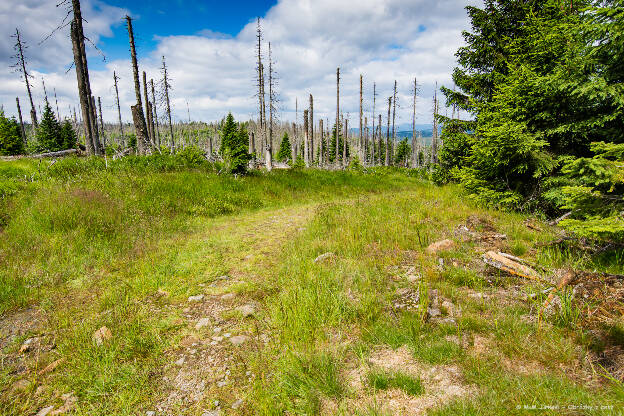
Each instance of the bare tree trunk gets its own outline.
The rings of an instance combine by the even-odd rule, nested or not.
[[[414,78],[413,101],[413,109],[412,132],[412,167],[417,167],[417,146],[415,122],[416,120],[416,112],[417,90],[417,80],[418,79]]]
[[[19,99],[20,98],[16,97],[16,101],[19,119],[20,125],[20,131],[24,145],[25,148],[27,144],[27,139],[24,126]]]
[[[143,94],[145,102],[145,109],[147,128],[147,132],[149,140],[153,143],[154,139],[152,128],[151,106],[150,105],[147,86],[147,80],[145,71],[142,72],[143,88]]]
[[[359,116],[359,143],[358,148],[360,161],[365,164],[364,150],[363,125],[363,76],[364,75],[360,74],[360,96],[359,103],[360,107]]]
[[[304,158],[305,166],[309,168],[309,119],[308,121],[309,115],[309,111],[304,109],[303,114],[303,120],[304,142],[304,147],[303,145],[304,153]]]
[[[383,142],[381,126],[382,126],[382,116],[380,113],[378,116],[378,124],[377,128],[378,130],[377,134],[378,140],[378,163],[380,166],[383,162],[382,163],[381,153],[383,146],[384,148]]]
[[[36,110],[33,102],[31,90],[29,80],[29,74],[26,68],[26,63],[23,52],[23,46],[20,35],[19,31],[16,27],[16,34],[15,36],[17,41],[16,46],[15,44],[18,54],[18,67],[21,67],[22,74],[23,74],[29,98],[31,106],[31,112],[30,110],[32,124],[34,132],[38,126]]]
[[[116,102],[118,110],[118,115],[119,121],[122,146],[126,146],[125,145],[123,137],[123,125],[121,115],[119,96],[118,87],[118,76],[117,78],[116,73],[114,70],[114,83],[116,95]]]
[[[313,105],[313,97],[311,93],[309,96],[309,102],[310,106],[309,111],[309,128],[310,130],[309,135],[310,147],[311,145],[310,154],[308,160],[309,164],[313,164],[315,159],[314,156],[315,149],[314,136],[314,128]]]
[[[156,136],[156,142],[159,150],[161,146],[161,142],[159,130],[159,126],[157,110],[157,106],[155,96],[155,91],[153,79],[150,79],[151,93],[152,93],[153,113],[154,124]]]
[[[60,123],[61,119],[61,118],[59,109],[57,96],[55,86],[54,89],[54,94],[56,107],[57,113],[57,119]]]
[[[262,150],[260,152],[260,157],[262,160],[262,151],[264,148],[263,138],[264,124],[263,112],[264,102],[264,94],[263,90],[264,86],[263,73],[263,69],[261,51],[261,42],[262,36],[260,24],[260,19],[258,16],[257,21],[257,71],[258,77],[257,82],[258,88],[259,120],[260,146]]]
[[[344,126],[345,124],[344,131],[345,131],[343,141],[343,166],[347,166],[348,165],[347,160],[347,151],[348,131],[348,118],[344,120]]]
[[[167,71],[165,59],[163,55],[162,59],[163,67],[162,66],[163,74],[163,85],[165,97],[166,109],[167,117],[168,115],[169,128],[171,136],[171,151],[175,150],[175,141],[173,132],[171,112],[169,94],[168,92],[170,87],[167,75]]]
[[[392,123],[392,138],[391,145],[392,155],[391,163],[394,164],[395,152],[396,143],[395,128],[396,106],[397,83],[396,79],[394,84],[393,101]]]
[[[376,138],[375,119],[376,94],[376,83],[374,83],[373,94],[373,100],[372,121],[372,142],[373,146],[372,153],[372,161],[373,167],[376,163],[376,157],[375,148],[377,147],[375,142]]]
[[[390,130],[391,116],[392,96],[388,98],[388,106],[387,127],[387,131],[385,147],[385,166],[389,166],[390,164],[390,147],[389,143],[390,139]]]
[[[438,127],[437,116],[438,112],[437,89],[437,81],[436,83],[436,88],[434,93],[434,97],[433,104],[434,102],[433,115],[433,129],[431,161],[433,165],[438,163]]]
[[[293,130],[293,134],[291,144],[291,159],[293,163],[296,159],[297,153],[296,131],[296,123],[293,122],[292,125]]]
[[[319,146],[320,146],[318,154],[319,158],[319,167],[323,167],[325,162],[324,153],[326,145],[324,143],[324,132],[323,125],[323,121],[322,117],[319,121],[320,142]]]
[[[135,90],[136,104],[132,110],[138,149],[140,154],[145,154],[149,135],[148,129],[142,103],[138,67],[132,23],[130,16],[126,15],[127,28],[129,37],[133,74]]]
[[[337,76],[336,80],[337,88],[337,98],[336,119],[335,134],[336,140],[335,163],[337,167],[339,163],[339,146],[340,124],[340,120],[339,116],[340,114],[339,107],[340,102],[339,97],[340,73],[340,68],[337,68],[336,76]]]
[[[268,45],[269,73],[269,112],[270,116],[269,119],[269,137],[266,146],[266,167],[269,172],[272,168],[272,155],[273,133],[273,124],[274,102],[274,91],[273,80],[274,82],[272,67],[271,44],[270,41]]]
[[[106,147],[106,138],[104,132],[104,128],[102,110],[101,103],[101,99],[98,95],[99,120],[100,118],[100,129],[102,137],[103,143],[103,148],[102,150],[104,151]]]
[[[92,129],[94,134],[94,142],[95,154],[100,154],[101,149],[99,143],[99,133],[97,115],[97,109],[95,100],[94,96],[91,96],[91,109],[93,110],[91,114]]]
[[[74,63],[76,72],[79,96],[82,113],[82,123],[85,136],[85,143],[88,155],[92,155],[96,154],[92,127],[92,117],[90,92],[87,88],[87,81],[85,78],[85,69],[83,65],[84,61],[82,55],[80,43],[84,41],[84,37],[80,33],[76,20],[81,19],[81,15],[76,16],[76,7],[75,3],[78,3],[78,11],[79,9],[79,2],[73,0],[74,6],[74,20],[71,24],[71,34],[74,58]],[[35,112],[34,109],[30,112]]]

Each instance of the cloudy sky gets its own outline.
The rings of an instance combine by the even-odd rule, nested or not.
[[[295,121],[295,100],[299,101],[299,122],[310,93],[314,96],[314,117],[335,118],[336,68],[341,67],[341,109],[348,114],[354,126],[359,112],[359,74],[364,76],[364,109],[370,120],[372,113],[373,82],[376,82],[378,95],[375,113],[384,115],[395,79],[399,90],[399,124],[412,125],[411,88],[416,77],[421,88],[417,108],[417,123],[430,124],[434,84],[452,86],[450,75],[455,62],[454,53],[462,43],[461,31],[470,28],[464,8],[467,4],[478,4],[479,0],[305,0],[186,1],[180,0],[124,1],[82,0],[86,34],[100,52],[91,46],[88,55],[93,95],[101,97],[105,121],[114,121],[118,118],[114,102],[113,71],[120,77],[120,96],[123,120],[129,121],[134,97],[127,34],[122,18],[127,14],[133,17],[139,58],[139,69],[156,81],[161,77],[160,68],[162,56],[166,57],[174,89],[171,93],[174,120],[187,120],[187,101],[191,119],[207,121],[221,119],[229,110],[239,119],[256,118],[255,52],[256,17],[260,17],[264,35],[265,56],[267,43],[271,42],[274,65],[278,78],[278,119]],[[56,89],[61,116],[69,115],[69,107],[78,107],[76,79],[68,27],[58,31],[41,43],[63,20],[68,11],[65,6],[56,7],[58,0],[3,0],[0,4],[0,100],[7,114],[15,114],[15,96],[19,97],[25,118],[28,112],[26,89],[20,75],[11,69],[15,28],[19,29],[29,47],[26,51],[29,69],[34,76],[33,91],[37,103],[43,103],[43,78],[50,98]]]

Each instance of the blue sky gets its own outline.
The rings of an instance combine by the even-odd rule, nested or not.
[[[116,119],[113,83],[113,70],[121,78],[119,87],[123,119],[131,120],[130,107],[135,101],[129,59],[128,36],[122,19],[127,14],[133,17],[140,69],[158,84],[162,55],[166,57],[173,86],[171,93],[174,120],[187,120],[187,101],[192,119],[206,121],[218,120],[230,111],[239,119],[257,118],[255,30],[257,16],[261,19],[264,35],[262,52],[266,63],[269,42],[271,42],[278,100],[276,118],[281,121],[299,121],[311,93],[314,97],[315,120],[335,118],[335,75],[337,66],[341,68],[341,108],[354,126],[359,110],[359,75],[364,76],[364,114],[370,121],[388,113],[383,107],[396,79],[398,86],[398,124],[403,127],[411,125],[413,81],[417,78],[419,89],[416,110],[418,124],[430,124],[434,84],[452,86],[451,75],[455,62],[454,54],[463,43],[461,31],[470,28],[464,7],[468,4],[480,4],[481,0],[301,0],[205,2],[167,1],[81,0],[86,33],[107,57],[105,63],[93,48],[88,48],[90,74],[93,94],[102,99],[104,118],[111,121]],[[61,117],[78,103],[75,73],[71,66],[73,58],[67,29],[58,32],[42,45],[38,43],[55,28],[66,14],[50,0],[3,0],[0,4],[0,100],[8,114],[15,114],[15,96],[26,104],[27,98],[23,82],[11,69],[13,50],[11,35],[18,25],[30,47],[27,51],[35,101],[43,102],[42,78],[50,91],[57,90]],[[373,86],[377,87],[377,101],[373,109]]]
[[[160,37],[184,35],[191,35],[205,31],[213,31],[217,37],[219,34],[232,37],[237,35],[244,26],[258,17],[264,15],[277,1],[258,0],[226,1],[187,1],[175,0],[171,1],[161,0],[148,1],[144,0],[135,1],[114,0],[106,2],[110,5],[129,9],[134,20],[133,24],[136,35],[135,43],[140,54],[154,50]],[[128,44],[125,24],[120,24],[113,28],[113,37],[102,38],[98,46],[105,52],[107,60],[124,59],[128,54]],[[95,67],[102,68],[101,60],[94,60]]]

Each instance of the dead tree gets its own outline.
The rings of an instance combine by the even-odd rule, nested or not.
[[[387,126],[387,130],[385,148],[385,166],[389,166],[390,164],[390,135],[391,113],[392,101],[392,97],[391,95],[388,99],[388,107]]]
[[[27,62],[24,56],[24,51],[28,46],[22,42],[19,30],[16,27],[16,32],[14,36],[12,36],[16,38],[16,44],[13,46],[17,53],[14,57],[18,61],[12,66],[17,69],[15,70],[21,73],[24,78],[25,83],[31,106],[31,112],[30,110],[33,131],[37,128],[38,124],[36,111],[33,100],[31,90],[29,78],[33,77],[29,73],[26,68],[26,64]]]
[[[344,126],[343,149],[343,166],[347,166],[347,151],[348,131],[348,113],[346,119],[344,119]]]
[[[394,164],[394,159],[396,142],[395,129],[396,108],[397,100],[397,82],[396,79],[394,84],[393,101],[392,122],[392,140],[391,144],[392,156],[392,164]]]
[[[153,79],[150,79],[151,93],[152,93],[153,113],[154,124],[156,135],[156,142],[158,146],[159,149],[161,145],[161,143],[159,129],[158,115],[157,108],[157,104],[155,96],[155,92],[154,83]]]
[[[117,82],[119,78],[116,76],[116,72],[114,70],[114,84],[116,96],[116,101],[118,112],[118,116],[120,129],[120,133],[122,138],[122,146],[124,145],[123,140],[123,125],[121,115],[119,96],[118,87],[118,82]]]
[[[102,137],[103,143],[103,151],[106,147],[106,137],[104,133],[104,128],[102,111],[101,100],[101,99],[98,95],[99,121],[100,119],[100,129]]]
[[[376,95],[376,83],[374,83],[373,94],[373,99],[372,120],[372,142],[373,146],[372,153],[372,164],[375,165],[376,151],[375,152],[376,144],[376,139],[375,118]]]
[[[265,100],[265,90],[264,69],[262,61],[262,51],[261,46],[262,36],[262,32],[260,24],[260,19],[258,16],[257,21],[257,52],[257,73],[258,77],[257,80],[258,88],[259,110],[260,148],[265,150],[266,132],[266,123]],[[260,157],[263,157],[262,152]]]
[[[378,138],[378,162],[380,166],[382,163],[381,154],[383,146],[384,147],[383,143],[382,132],[381,127],[382,129],[382,117],[381,112],[378,116],[377,136]]]
[[[23,121],[19,99],[20,98],[16,97],[16,102],[20,125],[20,131],[24,145],[25,147],[27,144],[27,140]]]
[[[339,96],[340,72],[340,68],[337,68],[336,76],[337,76],[336,80],[337,86],[337,99],[336,118],[335,135],[336,139],[335,162],[336,166],[338,166],[339,154],[339,145],[340,123],[340,117],[339,119],[340,111],[339,112],[340,104]]]
[[[324,149],[326,146],[324,143],[324,132],[323,125],[323,121],[322,117],[319,121],[319,134],[320,132],[319,149],[318,153],[319,161],[319,167],[323,167],[323,165],[325,162],[324,153]]]
[[[92,95],[88,67],[85,45],[85,37],[82,22],[83,20],[81,12],[79,0],[72,0],[73,18],[70,31],[72,40],[74,59],[74,65],[76,69],[77,80],[82,112],[83,124],[85,132],[85,141],[88,154],[98,154],[100,149],[97,128],[97,123],[94,117],[94,102]]]
[[[309,96],[310,113],[309,111],[309,127],[310,131],[309,133],[310,147],[311,145],[309,161],[313,164],[315,159],[314,154],[315,150],[314,133],[314,128],[313,105],[313,97],[311,93]]]
[[[131,107],[137,142],[138,150],[140,154],[145,154],[148,138],[148,130],[142,103],[138,67],[133,30],[132,25],[132,20],[130,16],[126,15],[127,31],[128,31],[132,65],[136,100],[136,104]]]
[[[359,103],[360,107],[359,116],[359,147],[358,145],[359,153],[359,157],[363,164],[365,161],[364,155],[363,128],[363,76],[364,75],[360,74],[360,96]]]
[[[437,117],[438,111],[437,90],[437,81],[434,93],[433,104],[433,131],[432,138],[431,161],[432,164],[437,164],[438,160],[438,126]]]
[[[271,44],[269,41],[268,48],[269,70],[269,115],[270,113],[269,122],[269,136],[266,145],[266,167],[269,172],[272,168],[272,155],[273,133],[273,115],[275,111],[274,104],[275,106],[275,90],[274,85],[275,79],[273,75],[273,71],[271,49]]]
[[[143,80],[144,94],[146,115],[147,129],[149,141],[152,147],[155,148],[155,137],[153,117],[152,108],[152,104],[149,99],[147,83],[146,73],[147,72],[143,71]]]
[[[54,94],[56,107],[57,113],[57,118],[59,121],[60,123],[61,118],[59,109],[57,96],[55,86],[54,89]]]
[[[418,87],[416,78],[414,78],[413,95],[413,104],[412,135],[412,167],[417,167],[418,163],[418,148],[417,150],[418,145],[416,137],[416,108]]]
[[[307,110],[307,109],[303,111],[303,120],[304,142],[303,150],[304,155],[304,161],[307,168],[309,165],[309,110]]]
[[[171,138],[171,150],[173,151],[175,147],[175,142],[173,132],[171,112],[169,93],[169,90],[171,87],[167,73],[167,69],[164,55],[162,57],[162,72],[163,76],[162,83],[162,90],[164,97],[166,107],[165,108],[168,119]]]

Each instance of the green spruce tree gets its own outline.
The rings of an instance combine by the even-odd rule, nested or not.
[[[36,135],[37,142],[36,147],[37,151],[47,152],[58,151],[62,149],[63,144],[63,140],[61,136],[61,128],[48,102],[46,102],[42,118],[37,130]]]
[[[62,149],[71,149],[76,148],[77,142],[77,137],[76,133],[68,119],[66,120],[61,125],[60,135],[62,143]]]
[[[251,155],[248,152],[248,133],[245,125],[241,124],[238,128],[233,116],[230,112],[224,121],[221,133],[222,140],[220,152],[226,164],[228,171],[235,174],[242,174],[246,172]]]
[[[279,151],[277,157],[278,161],[285,162],[289,162],[292,156],[292,150],[291,145],[288,134],[289,133],[285,132],[281,142]]]
[[[24,153],[24,145],[20,130],[20,126],[14,117],[10,118],[7,118],[2,110],[0,110],[0,155],[16,155]]]

